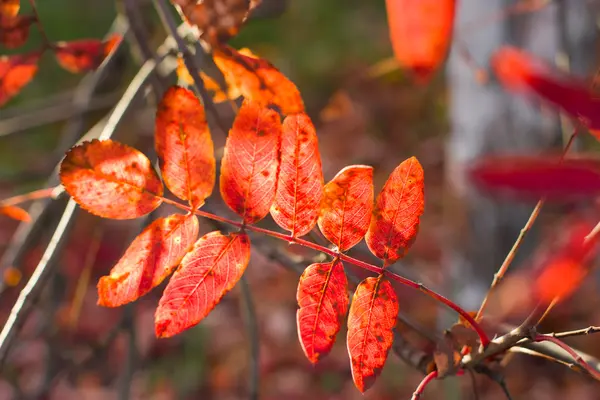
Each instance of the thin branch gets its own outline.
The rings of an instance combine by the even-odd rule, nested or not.
[[[542,342],[547,341],[552,343],[559,347],[570,355],[576,363],[580,366],[594,378],[597,380],[600,380],[600,373],[586,362],[581,355],[576,352],[576,351],[561,340],[555,337],[550,335],[546,335],[538,334],[535,338],[535,342]]]
[[[427,385],[437,378],[438,374],[438,372],[436,371],[432,371],[424,377],[414,392],[411,398],[411,400],[416,400],[420,399]]]
[[[249,366],[248,398],[252,400],[259,400],[259,382],[260,368],[259,349],[260,351],[259,335],[256,312],[251,290],[245,275],[240,279],[241,297],[241,303],[249,345]]]
[[[38,29],[42,37],[45,47],[49,48],[53,47],[53,43],[49,38],[41,21],[40,17],[35,0],[29,0],[30,5],[32,9],[32,11],[35,17],[35,22]]]
[[[118,387],[118,400],[127,400],[130,398],[131,390],[131,386],[136,368],[138,356],[138,350],[136,340],[135,311],[135,303],[129,304],[125,307],[123,327],[127,335],[127,354],[123,371]]]
[[[0,206],[12,206],[28,201],[36,200],[46,198],[55,198],[57,192],[60,192],[59,187],[52,187],[50,188],[40,189],[27,193],[19,195],[14,196],[0,201]]]

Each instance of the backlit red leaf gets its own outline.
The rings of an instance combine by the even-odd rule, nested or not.
[[[500,82],[509,90],[522,94],[534,93],[546,101],[561,108],[572,116],[581,119],[592,129],[600,129],[600,96],[588,89],[585,83],[575,78],[553,71],[547,64],[522,50],[507,46],[497,50],[492,59],[491,64]]]
[[[393,340],[393,331],[399,309],[398,300],[392,285],[384,276],[380,276],[367,278],[358,285],[353,297],[348,317],[348,327],[347,344],[351,362],[352,377],[357,388],[363,393],[372,386],[384,365]]]
[[[509,190],[518,196],[534,199],[544,196],[551,200],[570,200],[583,197],[597,195],[600,191],[600,160],[590,159],[566,159],[561,162],[561,157],[557,155],[498,155],[494,156],[488,156],[476,162],[471,169],[471,175],[475,183],[488,191]]]
[[[13,17],[2,16],[0,13],[0,43],[7,48],[16,48],[24,44],[27,40],[29,36],[29,29],[34,20],[34,18],[30,16],[17,15]]]
[[[17,15],[19,11],[20,7],[20,0],[0,0],[0,17],[4,16],[7,17],[13,17]]]
[[[250,241],[245,233],[235,233],[225,236],[218,232],[212,232],[202,237],[195,243],[194,247],[183,259],[179,268],[175,271],[160,300],[155,317],[155,324],[156,336],[164,338],[172,336],[194,326],[207,316],[224,295],[232,289],[242,276],[249,262],[250,256]]]
[[[71,148],[61,163],[60,178],[65,189],[81,207],[96,215],[106,218],[121,219],[130,219],[142,216],[152,211],[162,203],[163,186],[150,161],[144,154],[133,148],[111,140],[100,141],[94,140]]]
[[[424,81],[428,80],[446,57],[451,39],[454,22],[456,0],[386,0],[387,11],[390,36],[394,52],[396,58],[403,67],[411,69],[416,76]]]
[[[247,99],[254,101],[263,106],[276,105],[283,114],[292,114],[304,111],[304,104],[299,91],[295,85],[269,62],[254,55],[248,51],[237,51],[230,47],[222,47],[214,50],[214,61],[223,74],[229,89],[229,97],[234,98],[241,94]],[[213,86],[218,87],[214,82]]]
[[[414,241],[418,231],[420,215],[424,212],[424,172],[419,162],[414,156],[403,162],[393,171],[376,200],[375,210],[366,237],[366,243],[375,256],[384,260],[385,265],[389,265],[404,256]]]
[[[8,217],[19,221],[26,222],[30,222],[31,218],[28,212],[20,207],[10,205],[8,206],[0,206],[0,215],[4,215]]]
[[[144,295],[163,281],[181,261],[185,254],[190,250],[197,238],[199,230],[198,218],[194,215],[183,215],[175,214],[168,217],[158,219],[144,229],[142,233],[136,237],[117,264],[112,269],[109,275],[101,277],[98,284],[99,305],[110,307],[116,307],[133,301]]]
[[[275,200],[271,208],[271,214],[276,223],[283,228],[291,232],[292,236],[297,237],[304,235],[312,229],[317,222],[319,208],[323,193],[323,177],[317,136],[313,125],[309,117],[305,113],[287,116],[283,123],[281,150],[281,164]]]
[[[372,215],[374,195],[373,182],[373,168],[369,166],[356,165],[343,168],[330,182],[325,185],[318,221],[319,227],[325,237],[338,247],[339,251],[345,251],[357,244],[365,235],[368,229]]]
[[[37,72],[38,68],[37,64],[40,57],[40,52],[22,55],[6,56],[0,56],[0,107],[12,97],[19,93],[22,88],[29,83]]]
[[[589,272],[598,252],[598,239],[585,240],[586,236],[591,232],[594,227],[589,221],[576,219],[568,221],[559,227],[559,231],[554,236],[552,241],[547,241],[540,249],[534,259],[534,290],[535,298],[545,304],[549,304],[555,297],[564,298],[573,293],[581,284]]]
[[[328,354],[334,343],[348,309],[348,288],[346,275],[341,260],[327,263],[316,263],[307,267],[300,278],[297,293],[297,299],[299,307],[297,314],[297,324],[299,339],[305,354],[312,363],[316,363],[319,359]]]
[[[199,207],[211,193],[215,183],[216,164],[213,144],[202,104],[192,91],[179,87],[171,87],[165,94],[158,107],[156,118],[155,142],[164,181],[169,190],[182,200],[188,200],[194,206]]]
[[[220,181],[220,189],[222,197],[228,206],[244,219],[245,223],[254,223],[265,217],[268,213],[275,195],[279,167],[281,140],[281,124],[279,115],[274,111],[252,102],[244,102],[229,133],[226,144],[222,161]]]
[[[74,73],[79,73],[95,69],[99,66],[112,50],[122,39],[119,35],[114,35],[104,42],[98,39],[86,39],[67,42],[61,42],[57,43],[56,48],[54,52],[58,62],[65,70]]]

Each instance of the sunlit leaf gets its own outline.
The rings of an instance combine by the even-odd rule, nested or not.
[[[319,207],[323,193],[323,177],[317,136],[313,125],[309,117],[304,113],[287,116],[283,123],[281,151],[281,164],[275,200],[271,208],[271,214],[276,223],[283,228],[291,232],[292,236],[297,237],[304,235],[312,229],[317,222]]]
[[[471,168],[471,176],[476,184],[484,189],[495,192],[500,191],[510,191],[519,196],[534,199],[544,196],[551,200],[570,200],[597,195],[600,191],[600,160],[579,158],[567,159],[561,162],[561,156],[555,155],[490,155],[477,161]]]
[[[384,260],[386,266],[403,257],[414,241],[418,231],[420,215],[424,212],[424,172],[419,162],[414,156],[403,162],[393,171],[376,200],[375,210],[366,237],[366,242],[370,250],[379,258]]]
[[[327,263],[316,263],[307,267],[300,278],[297,293],[297,299],[299,307],[297,314],[297,323],[299,339],[306,356],[312,363],[316,363],[319,359],[328,354],[334,343],[348,309],[348,288],[346,276],[341,260]]]
[[[368,229],[372,215],[374,195],[373,182],[373,168],[369,166],[356,165],[343,168],[330,182],[325,185],[318,221],[319,227],[325,237],[338,247],[339,251],[345,251],[357,244],[365,235]]]
[[[0,0],[0,17],[13,17],[17,15],[19,11],[20,7],[20,0]]]
[[[347,344],[351,362],[352,377],[357,388],[363,393],[372,386],[384,365],[393,340],[393,331],[399,309],[397,297],[391,284],[384,275],[367,278],[358,285],[353,297],[348,317],[348,325]]]
[[[114,35],[104,42],[98,39],[86,39],[67,42],[60,42],[56,44],[55,55],[59,64],[66,70],[73,73],[79,73],[96,69],[118,44],[123,39],[118,35]]]
[[[25,222],[31,222],[31,217],[27,211],[17,206],[0,206],[0,215],[4,215],[15,220]]]
[[[162,203],[163,186],[150,161],[144,154],[133,148],[111,140],[100,141],[94,140],[71,148],[61,163],[60,178],[65,189],[81,207],[96,215],[107,218],[120,219],[130,219],[142,216],[152,211]]]
[[[451,41],[454,22],[456,0],[386,0],[388,21],[390,36],[395,56],[402,66],[409,69],[422,81],[427,81],[438,68],[445,58]]]
[[[234,99],[241,95],[263,106],[273,105],[278,107],[283,114],[292,114],[304,111],[304,104],[299,91],[296,86],[269,62],[256,56],[246,49],[238,51],[229,47],[222,47],[214,50],[214,61],[223,74],[228,87],[227,97]],[[224,101],[223,93],[212,79],[204,76],[206,85],[215,92],[215,101]]]
[[[0,43],[5,47],[10,49],[19,47],[25,43],[29,36],[30,27],[34,20],[35,17],[19,15],[12,17],[3,17],[0,13]]]
[[[156,118],[155,142],[164,181],[171,192],[181,199],[190,201],[193,206],[200,206],[212,192],[215,182],[216,163],[213,144],[202,104],[192,91],[179,87],[171,87],[165,94],[158,107]]]
[[[519,93],[527,94],[534,93],[546,101],[562,109],[573,117],[580,118],[592,129],[600,129],[600,96],[589,89],[585,83],[573,77],[553,71],[547,64],[522,50],[506,46],[496,51],[491,60],[492,67],[501,83],[509,90]]]
[[[252,102],[244,102],[228,135],[221,166],[220,191],[223,199],[230,208],[243,218],[246,223],[254,223],[265,217],[268,213],[275,195],[280,158],[279,154],[281,145],[281,124],[279,115],[274,111]]]
[[[109,275],[100,278],[98,285],[99,306],[116,307],[133,301],[144,295],[163,281],[181,261],[185,254],[190,250],[197,238],[199,231],[198,218],[194,215],[187,216],[175,214],[168,217],[158,219],[144,229],[142,233],[136,237],[117,264],[112,269]]]
[[[22,88],[30,82],[37,72],[38,68],[37,64],[40,57],[40,52],[34,52],[29,54],[8,56],[0,56],[0,107],[12,97],[19,93]]]
[[[195,243],[194,247],[183,259],[179,268],[175,271],[165,290],[157,308],[155,318],[155,331],[157,337],[167,338],[181,332],[195,325],[207,316],[224,295],[232,289],[242,276],[249,262],[250,256],[250,241],[245,233],[235,233],[225,236],[218,232],[212,232],[202,237]]]
[[[534,260],[534,292],[535,298],[545,304],[549,304],[555,298],[564,298],[570,295],[580,286],[590,270],[598,251],[598,239],[585,240],[586,236],[592,231],[594,225],[586,220],[578,219],[567,221],[558,227],[560,234],[556,233],[539,249]]]

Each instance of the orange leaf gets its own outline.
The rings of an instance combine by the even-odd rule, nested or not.
[[[81,207],[96,215],[106,218],[121,219],[130,219],[142,216],[156,209],[162,203],[163,186],[149,159],[145,155],[133,148],[111,140],[100,141],[93,140],[71,148],[61,163],[60,178],[65,189]]]
[[[195,243],[194,247],[183,259],[180,266],[173,275],[160,300],[155,317],[155,326],[156,336],[164,338],[173,336],[195,325],[207,316],[224,295],[232,289],[242,276],[249,262],[250,256],[250,241],[245,233],[235,233],[225,236],[218,232],[212,232],[202,237]]]
[[[572,200],[578,198],[593,196],[600,193],[600,160],[590,159],[566,159],[561,161],[562,156],[554,155],[499,155],[495,156],[488,156],[476,162],[472,167],[470,173],[475,183],[487,190],[511,190],[520,196],[535,199],[544,196],[551,200]]]
[[[14,55],[9,57],[5,56],[0,57],[0,106],[7,102],[10,98],[19,93],[22,88],[29,83],[36,73],[38,69],[38,61],[40,57],[40,52],[21,55]]]
[[[155,137],[157,154],[159,156],[163,179],[170,191],[182,200],[189,200],[194,207],[199,207],[212,192],[215,182],[216,164],[213,144],[202,104],[191,91],[180,87],[171,87],[165,94],[158,107],[156,118],[156,132]]]
[[[111,52],[112,50],[122,39],[119,35],[114,35],[104,42],[98,39],[86,39],[68,42],[60,42],[56,44],[55,55],[59,64],[66,70],[72,73],[79,73],[96,69]]]
[[[254,223],[265,217],[268,213],[275,195],[279,165],[279,154],[281,143],[281,124],[279,115],[274,111],[260,106],[256,103],[246,101],[240,109],[227,139],[221,166],[220,187],[221,194],[226,204],[249,224]]]
[[[205,0],[197,4],[197,2],[176,0],[182,8],[184,14],[191,24],[197,25],[201,34],[202,39],[206,40],[213,47],[225,42],[237,34],[241,26],[247,17],[250,5],[249,0]]]
[[[144,295],[163,281],[181,261],[185,254],[190,250],[197,238],[199,231],[198,218],[194,215],[185,215],[174,214],[168,217],[158,219],[144,229],[142,233],[136,237],[119,261],[112,269],[109,275],[101,277],[98,284],[98,304],[107,307],[117,307],[133,301]]]
[[[283,123],[281,151],[281,163],[275,200],[271,208],[271,214],[276,223],[283,228],[291,232],[293,237],[297,237],[307,234],[317,223],[319,208],[323,193],[323,176],[316,132],[310,119],[305,113],[287,116]]]
[[[334,343],[348,309],[348,288],[346,275],[341,260],[327,263],[316,263],[307,267],[300,278],[297,293],[297,299],[299,307],[297,314],[297,323],[299,339],[306,357],[314,364],[322,357],[329,353]]]
[[[383,275],[372,277],[367,278],[359,284],[354,294],[350,308],[348,319],[348,325],[347,344],[351,362],[352,377],[357,388],[363,393],[372,386],[384,365],[393,340],[393,331],[399,309],[398,300],[391,283]]]
[[[14,206],[0,206],[0,214],[6,215],[8,217],[18,221],[26,222],[30,222],[31,218],[28,212],[20,207]]]
[[[569,220],[555,235],[554,240],[543,245],[537,255],[533,269],[536,276],[534,286],[535,298],[545,304],[549,304],[555,297],[565,298],[574,292],[581,284],[589,272],[598,250],[598,242],[596,238],[586,241],[586,237],[592,230],[594,226],[585,220]]]
[[[424,212],[424,172],[419,162],[415,157],[411,157],[400,164],[391,174],[377,198],[375,209],[366,237],[366,243],[375,256],[384,260],[385,265],[390,265],[403,256],[415,240],[418,231],[420,215]]]
[[[213,102],[218,103],[224,102],[230,99],[235,99],[241,96],[241,93],[234,88],[230,86],[227,94],[222,91],[217,82],[201,71],[200,76],[204,83],[205,89],[212,95]],[[176,71],[179,80],[186,85],[193,86],[195,83],[193,78],[190,74],[185,65],[185,63],[181,56],[177,58],[178,65]]]
[[[269,62],[254,55],[248,51],[237,51],[230,47],[225,46],[214,50],[214,60],[217,66],[221,71],[229,88],[228,96],[233,99],[241,95],[263,106],[276,105],[283,114],[292,114],[304,111],[304,104],[299,91],[296,86]],[[211,87],[219,87],[216,83],[212,82]]]
[[[395,56],[398,61],[403,67],[408,68],[422,81],[427,81],[438,68],[445,58],[450,44],[454,22],[456,0],[386,0],[387,11],[390,36]]]
[[[325,237],[338,247],[339,251],[345,251],[357,244],[365,235],[368,229],[371,218],[374,197],[373,180],[373,168],[369,166],[357,165],[345,167],[330,182],[325,185],[318,223],[321,231]]]
[[[17,15],[19,11],[20,7],[20,0],[0,0],[0,17],[13,17]]]
[[[25,16],[17,15],[13,17],[2,16],[0,13],[0,43],[4,45],[7,48],[11,49],[16,48],[24,44],[27,40],[29,36],[29,29],[34,20],[34,18],[30,16]]]
[[[574,117],[581,117],[591,129],[600,129],[600,100],[597,94],[588,89],[585,83],[568,75],[560,74],[553,70],[545,63],[524,51],[511,47],[506,46],[496,51],[491,60],[492,66],[501,83],[508,89],[515,92],[527,94],[533,92],[546,101],[561,108],[566,112]]]

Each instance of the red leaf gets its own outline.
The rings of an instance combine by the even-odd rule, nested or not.
[[[343,168],[330,182],[325,185],[323,198],[321,204],[320,213],[318,221],[319,227],[325,237],[338,247],[339,251],[345,251],[357,244],[365,235],[368,229],[372,214],[374,197],[373,180],[373,168],[369,166],[356,165]]]
[[[20,7],[20,0],[0,0],[0,17],[4,16],[7,17],[13,17],[17,15],[19,11]]]
[[[195,95],[189,90],[179,87],[171,87],[165,94],[158,107],[156,118],[156,132],[155,137],[157,154],[159,155],[163,179],[170,191],[182,200],[189,200],[191,205],[199,207],[211,193],[214,187],[216,166],[213,143],[207,124],[203,107]]]
[[[299,339],[306,357],[315,364],[319,359],[329,353],[334,343],[348,309],[348,288],[346,275],[341,260],[327,263],[316,263],[307,267],[300,278],[297,293],[297,299],[299,307],[297,314],[297,323]]]
[[[213,48],[225,42],[237,34],[240,27],[246,19],[251,3],[247,0],[207,0],[197,3],[194,1],[176,0],[173,2],[179,4],[182,9],[184,14],[191,24],[197,25],[201,34],[201,38],[209,43]]]
[[[55,55],[59,64],[66,70],[73,73],[79,73],[96,69],[111,52],[112,50],[122,39],[119,35],[114,35],[105,42],[98,39],[86,39],[68,42],[60,42],[56,44]]]
[[[585,241],[586,236],[593,230],[594,226],[585,220],[569,220],[557,231],[553,240],[540,247],[533,269],[536,276],[534,280],[534,291],[536,300],[548,305],[557,297],[562,299],[573,293],[582,283],[589,272],[596,257],[598,249],[598,242],[596,238]]]
[[[515,48],[506,46],[496,51],[492,58],[491,64],[501,83],[508,89],[515,92],[527,94],[533,92],[548,102],[561,108],[566,112],[575,117],[581,117],[591,129],[600,129],[600,100],[599,96],[587,88],[586,84],[575,78],[553,71],[546,63],[523,51]]]
[[[487,190],[511,190],[521,196],[534,199],[544,196],[551,200],[571,200],[575,198],[592,196],[600,193],[600,160],[586,159],[567,159],[561,162],[561,156],[537,155],[498,155],[487,157],[478,161],[472,167],[470,173],[475,183]]]
[[[197,238],[200,229],[196,215],[181,215],[175,214],[168,217],[158,219],[144,229],[142,233],[136,237],[120,260],[112,269],[109,275],[101,277],[98,284],[98,304],[107,307],[116,307],[133,301],[144,295],[163,281],[181,261],[185,254],[190,250]]]
[[[276,105],[283,114],[292,114],[304,111],[304,104],[299,91],[295,85],[269,62],[256,56],[247,50],[239,52],[229,46],[214,49],[214,60],[217,66],[222,72],[228,86],[229,98],[235,98],[240,95],[263,106]],[[211,87],[219,87],[214,82]]]
[[[249,262],[250,256],[250,244],[249,239],[245,233],[235,233],[225,236],[218,232],[212,232],[202,237],[195,243],[194,247],[183,259],[180,266],[174,274],[166,288],[157,308],[155,318],[155,324],[156,336],[164,338],[173,336],[195,325],[207,316],[224,295],[232,289],[242,276]]]
[[[226,144],[222,161],[220,184],[221,195],[228,206],[243,218],[245,222],[249,224],[254,223],[265,217],[268,213],[275,195],[279,165],[279,154],[281,143],[281,125],[279,116],[275,111],[261,107],[256,103],[244,102],[229,133]]]
[[[366,237],[366,242],[370,250],[379,258],[383,259],[385,265],[391,264],[403,257],[414,241],[418,231],[420,215],[424,212],[424,172],[419,162],[415,157],[411,157],[400,164],[391,174],[377,198],[375,209]]]
[[[399,308],[397,297],[391,283],[382,274],[378,277],[368,277],[358,285],[351,303],[348,319],[348,327],[347,344],[350,357],[352,374],[355,385],[363,393],[372,386],[384,365],[393,340],[393,332]]]
[[[445,59],[452,36],[455,12],[455,0],[386,0],[389,29],[395,57],[403,67],[409,68],[422,81],[427,81]]]
[[[275,200],[271,208],[271,214],[276,223],[283,228],[291,232],[293,237],[297,237],[307,234],[317,223],[319,208],[323,193],[323,178],[317,136],[313,125],[309,117],[304,113],[287,116],[283,123],[281,151],[281,163]]]
[[[37,52],[23,55],[5,56],[0,57],[0,107],[12,97],[19,93],[22,88],[29,83],[36,73],[38,69],[38,61],[40,57],[40,53]]]
[[[30,222],[31,218],[28,212],[20,207],[14,206],[0,206],[0,214],[4,215],[15,220],[25,222]]]
[[[34,17],[17,15],[12,17],[3,16],[0,12],[0,43],[4,45],[7,48],[11,49],[16,48],[24,44],[27,40],[29,36],[29,29],[34,20]]]
[[[96,215],[106,218],[121,219],[130,219],[142,216],[154,210],[161,204],[163,191],[162,184],[159,178],[147,157],[136,149],[111,140],[100,141],[94,140],[71,148],[61,163],[60,178],[65,189],[81,207]]]

